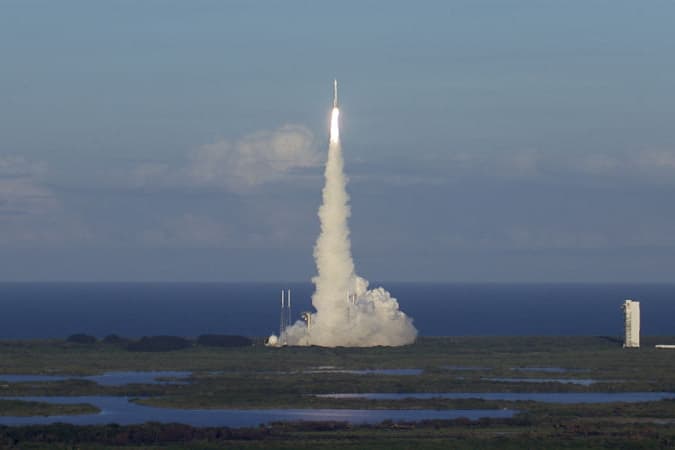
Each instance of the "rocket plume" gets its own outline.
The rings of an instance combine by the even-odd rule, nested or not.
[[[334,145],[340,146],[339,131],[339,108],[335,107],[332,110],[331,119],[330,132],[330,136],[329,141],[331,145],[336,144]],[[330,152],[330,145],[329,150]]]
[[[285,337],[289,345],[350,346],[396,346],[409,344],[415,340],[417,333],[411,319],[399,309],[397,300],[382,288],[368,290],[368,281],[356,275],[351,250],[348,221],[350,215],[349,198],[346,189],[347,180],[344,174],[344,164],[340,142],[339,117],[340,113],[337,97],[337,84],[335,80],[333,106],[331,115],[328,157],[325,169],[325,185],[322,192],[323,200],[318,212],[321,228],[314,250],[317,274],[312,280],[316,287],[311,301],[316,311],[310,316],[311,329],[305,322],[299,321],[286,329]]]

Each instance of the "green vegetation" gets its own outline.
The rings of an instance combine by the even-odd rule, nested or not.
[[[97,341],[96,337],[88,335],[81,333],[77,333],[79,334],[74,334],[69,336],[66,340],[66,341],[70,343],[81,344],[95,344]]]
[[[252,428],[233,429],[223,428],[195,428],[185,425],[152,423],[135,426],[85,426],[79,427],[61,424],[37,427],[0,427],[0,447],[21,449],[110,448],[142,449],[146,448],[201,449],[233,448],[240,449],[402,449],[512,449],[535,448],[558,449],[612,449],[619,448],[646,449],[671,448],[675,443],[675,427],[651,422],[619,423],[615,421],[596,421],[570,420],[552,425],[527,419],[511,419],[468,421],[463,419],[448,421],[429,421],[414,423],[384,423],[372,426],[352,426],[342,422],[319,423],[284,423]]]
[[[335,366],[343,369],[408,368],[421,368],[429,372],[467,375],[516,376],[512,367],[557,367],[586,370],[582,376],[609,380],[626,379],[646,380],[673,372],[675,362],[671,351],[654,349],[650,342],[675,342],[675,337],[643,338],[644,346],[640,349],[622,349],[617,339],[604,337],[468,337],[420,338],[415,344],[403,347],[345,348],[295,347],[269,348],[262,345],[262,339],[254,339],[254,345],[232,348],[215,348],[197,345],[192,345],[183,349],[154,355],[131,351],[115,342],[127,343],[126,339],[110,336],[107,342],[98,342],[92,345],[77,345],[60,340],[0,341],[0,373],[27,373],[95,374],[113,370],[169,370],[247,372],[295,371],[320,366]],[[482,367],[490,370],[468,371],[445,370],[444,366]],[[580,372],[565,372],[554,377],[580,377]],[[539,377],[548,374],[518,373],[516,375]]]
[[[153,405],[192,408],[328,407],[372,407],[391,408],[424,407],[432,403],[455,407],[459,401],[384,401],[319,399],[311,394],[362,392],[588,392],[675,391],[675,359],[672,352],[647,346],[640,349],[623,349],[614,339],[599,337],[457,337],[453,338],[422,338],[414,345],[395,348],[325,348],[311,347],[266,348],[259,339],[252,345],[237,347],[219,347],[191,345],[181,350],[157,352],[131,351],[127,346],[116,343],[125,339],[110,339],[115,343],[76,344],[62,341],[0,341],[0,374],[98,374],[108,371],[182,370],[193,372],[190,384],[104,386],[85,380],[0,384],[0,396],[77,395],[107,395],[152,396],[143,402]],[[350,373],[305,371],[319,366],[331,366],[342,369],[386,369],[419,368],[425,371],[420,375],[354,374]],[[486,380],[491,377],[522,378],[589,378],[599,381],[588,386],[550,382],[498,382]],[[513,368],[568,368],[562,373],[513,370]],[[659,338],[655,342],[670,342],[674,338]],[[162,346],[167,342],[161,338],[158,345]]]
[[[175,351],[135,351],[129,340],[112,336],[88,345],[63,341],[0,341],[0,374],[98,374],[108,371],[180,370],[193,372],[189,384],[139,384],[123,386],[102,386],[86,380],[14,383],[0,383],[0,396],[81,395],[108,395],[146,397],[138,402],[159,406],[183,408],[296,408],[515,409],[522,412],[512,419],[434,421],[411,424],[384,423],[378,426],[352,426],[342,423],[289,423],[245,429],[197,428],[173,424],[151,424],[123,427],[113,425],[84,427],[65,425],[22,427],[0,427],[0,448],[108,448],[112,447],[296,449],[427,448],[669,448],[675,444],[675,401],[569,405],[465,399],[425,399],[383,400],[318,398],[312,394],[364,392],[601,392],[660,391],[675,392],[675,359],[670,351],[653,349],[653,343],[675,341],[675,337],[643,338],[644,348],[625,350],[617,339],[605,337],[478,337],[422,338],[412,346],[393,348],[266,348],[260,339],[241,347],[215,346],[223,337],[202,337]],[[549,382],[489,382],[486,377],[594,379],[598,383],[587,386]],[[43,405],[5,400],[0,409],[8,414],[33,414],[29,408],[84,408],[90,405]],[[315,370],[320,366],[338,369],[424,369],[421,375],[358,374]],[[552,373],[545,368],[566,369]],[[159,339],[161,350],[166,340]]]
[[[207,334],[205,335],[200,335],[196,341],[198,345],[218,347],[241,347],[254,345],[251,339],[242,336],[232,335]]]
[[[128,339],[126,339],[116,334],[111,334],[106,336],[102,339],[102,343],[112,345],[125,346],[131,341]]]
[[[175,336],[144,336],[138,341],[129,342],[126,347],[126,350],[138,352],[166,352],[186,349],[192,346],[192,343],[188,340],[184,338]]]
[[[94,414],[101,411],[97,408],[88,404],[55,404],[39,402],[16,400],[8,400],[0,399],[0,416],[44,416],[63,415]]]

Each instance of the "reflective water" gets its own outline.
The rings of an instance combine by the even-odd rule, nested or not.
[[[444,365],[440,367],[445,370],[460,371],[475,371],[490,370],[492,369],[488,367],[472,366],[466,366],[448,365]]]
[[[158,380],[158,378],[186,378],[190,376],[192,372],[182,371],[116,371],[112,372],[107,372],[101,375],[87,376],[42,375],[30,375],[0,374],[0,382],[16,383],[29,382],[38,382],[61,381],[70,379],[83,380],[90,380],[104,386],[121,386],[134,383],[137,384],[178,384],[187,383],[189,380]]]
[[[31,382],[42,382],[57,381],[61,381],[73,378],[69,376],[53,375],[27,375],[5,374],[0,374],[0,382],[12,383]]]
[[[196,426],[217,426],[240,427],[251,426],[278,421],[344,421],[352,423],[378,423],[385,420],[402,421],[414,421],[438,419],[451,419],[463,417],[474,420],[482,417],[501,418],[511,417],[517,412],[513,410],[364,410],[342,409],[275,409],[253,410],[222,409],[202,410],[190,410],[150,407],[132,403],[125,397],[86,396],[82,397],[12,397],[16,399],[65,404],[87,403],[101,408],[101,413],[70,416],[26,417],[0,416],[0,424],[6,425],[46,424],[59,422],[80,425],[89,425],[115,423],[123,425],[144,423],[150,421],[166,423],[176,422]]]
[[[577,372],[588,372],[588,369],[576,369],[557,367],[515,367],[510,369],[513,371],[534,372],[554,373]]]
[[[514,383],[522,382],[529,383],[546,383],[551,382],[567,384],[574,384],[578,385],[587,386],[598,382],[598,380],[590,379],[576,379],[554,378],[518,378],[496,377],[483,377],[480,379],[487,381]]]
[[[189,382],[187,378],[191,376],[191,372],[185,371],[127,371],[125,372],[122,371],[118,372],[107,372],[101,375],[82,377],[85,379],[93,381],[101,385],[108,386],[120,386],[128,384],[185,384]]]
[[[318,369],[304,370],[303,373],[340,373],[362,375],[374,374],[377,375],[419,375],[423,373],[423,369],[360,369],[362,370],[354,369],[338,369],[316,368]]]
[[[585,392],[583,393],[350,393],[317,395],[321,397],[336,398],[362,398],[376,400],[397,400],[409,398],[418,399],[430,399],[434,398],[453,399],[473,399],[515,401],[533,401],[551,403],[600,403],[623,402],[641,402],[675,398],[675,393],[663,392],[633,392],[611,393]]]

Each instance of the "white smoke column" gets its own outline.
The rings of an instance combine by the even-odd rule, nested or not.
[[[313,322],[320,336],[330,336],[339,333],[348,320],[348,295],[353,292],[354,269],[347,221],[350,214],[349,197],[346,191],[346,180],[343,169],[344,165],[339,136],[339,108],[334,107],[331,114],[330,137],[328,156],[325,171],[325,185],[323,189],[323,201],[318,213],[321,227],[321,231],[315,246],[314,253],[318,274],[313,280],[316,287],[312,302],[318,313]],[[330,345],[326,341],[318,345]]]
[[[310,330],[303,322],[297,322],[287,330],[289,345],[350,346],[396,346],[409,344],[415,340],[417,333],[411,319],[398,309],[398,302],[383,288],[368,290],[368,282],[355,274],[349,235],[348,219],[350,215],[349,197],[346,191],[346,181],[339,134],[339,108],[334,106],[331,117],[329,151],[325,171],[325,185],[323,191],[323,202],[319,210],[321,230],[314,249],[314,253],[318,274],[313,279],[316,289],[311,301],[317,312],[312,314]],[[355,299],[350,301],[350,295]]]

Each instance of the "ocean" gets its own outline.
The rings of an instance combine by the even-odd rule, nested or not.
[[[278,332],[280,289],[292,288],[294,318],[301,312],[310,310],[313,287],[310,283],[0,283],[0,339],[49,338],[62,338],[75,333],[85,333],[101,337],[113,333],[124,336],[163,335],[195,336],[208,333],[264,336]],[[513,335],[587,335],[620,336],[623,332],[622,301],[627,298],[641,301],[642,335],[675,335],[675,284],[468,284],[383,282],[371,283],[371,287],[382,285],[398,300],[403,311],[414,318],[414,323],[422,336]]]

